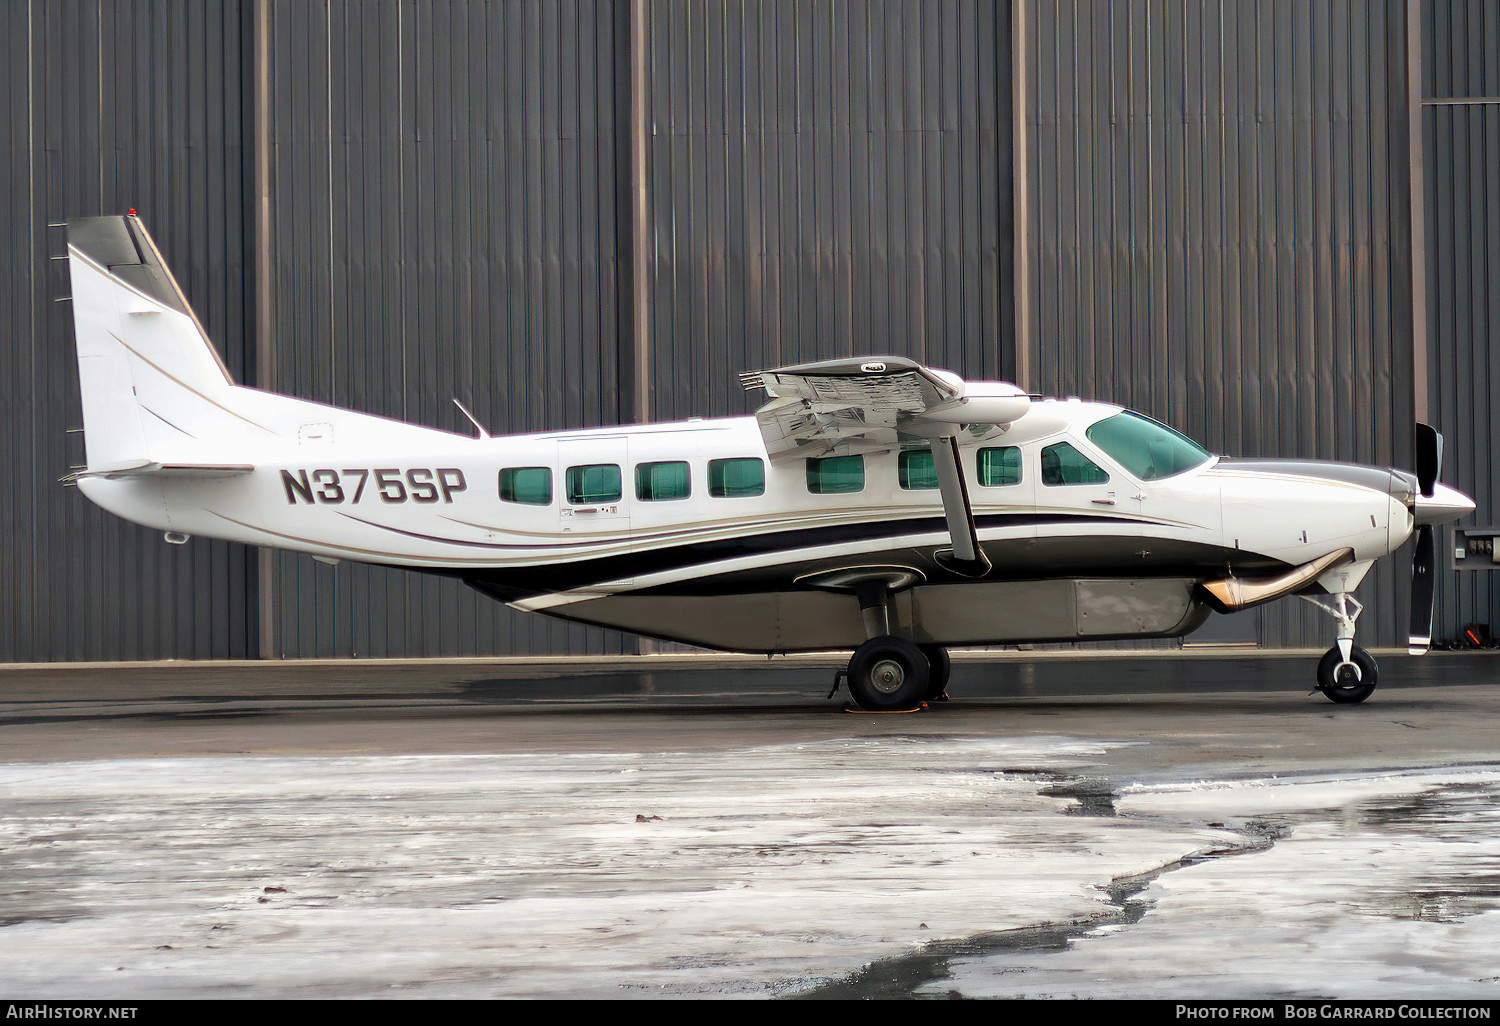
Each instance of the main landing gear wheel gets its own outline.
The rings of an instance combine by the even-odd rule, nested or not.
[[[1367,651],[1356,646],[1351,648],[1350,662],[1345,662],[1339,649],[1336,645],[1326,653],[1319,663],[1317,677],[1319,690],[1332,701],[1339,704],[1356,704],[1362,702],[1372,694],[1378,683],[1378,671],[1376,662]]]
[[[869,711],[896,711],[916,708],[927,695],[930,675],[928,658],[914,643],[892,636],[880,636],[865,642],[854,653],[849,663],[847,684],[856,704]]]
[[[945,647],[937,644],[926,644],[917,646],[929,663],[929,680],[924,698],[929,701],[940,701],[947,700],[946,688],[951,675],[951,659]]]

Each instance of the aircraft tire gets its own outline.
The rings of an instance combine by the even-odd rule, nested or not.
[[[945,647],[937,644],[926,644],[917,646],[929,663],[929,678],[925,696],[928,701],[945,700],[946,690],[951,674],[951,658]]]
[[[1375,660],[1367,651],[1356,646],[1351,650],[1351,661],[1359,668],[1360,676],[1358,680],[1338,680],[1338,670],[1343,658],[1336,645],[1326,653],[1319,663],[1317,675],[1318,687],[1328,699],[1338,704],[1357,704],[1366,700],[1374,691],[1378,683],[1378,668]]]
[[[914,643],[892,636],[882,636],[867,641],[854,652],[848,667],[848,687],[856,704],[868,711],[896,711],[916,708],[926,696],[930,674],[928,659]]]

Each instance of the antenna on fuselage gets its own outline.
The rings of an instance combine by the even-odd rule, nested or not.
[[[481,439],[488,439],[492,436],[480,423],[466,407],[455,397],[452,400],[454,404],[475,427],[478,432]]]

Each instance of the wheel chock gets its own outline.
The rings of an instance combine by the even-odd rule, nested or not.
[[[928,703],[924,701],[920,703],[915,707],[909,709],[889,710],[870,710],[864,709],[852,703],[847,703],[844,708],[844,712],[867,715],[903,715],[927,711]]]

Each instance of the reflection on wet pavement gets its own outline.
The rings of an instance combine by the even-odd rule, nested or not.
[[[1093,772],[1111,745],[1065,737],[951,737],[932,735],[849,738],[682,753],[590,752],[379,757],[210,757],[0,765],[0,936],[10,954],[0,976],[11,991],[34,996],[703,996],[1494,996],[1500,862],[1500,774],[1489,767],[1243,780],[1121,782]]]
[[[1274,842],[1245,857],[1193,862],[1157,875],[1133,897],[1146,908],[1132,928],[1105,921],[1074,932],[1065,946],[990,954],[949,964],[949,978],[918,989],[917,994],[1001,997],[1282,998],[1500,998],[1494,953],[1500,934],[1500,775],[1489,766],[1399,773],[1160,785],[1135,789],[1122,796],[1120,815],[1128,819],[1188,819],[1209,815],[1247,834],[1264,833]]]

